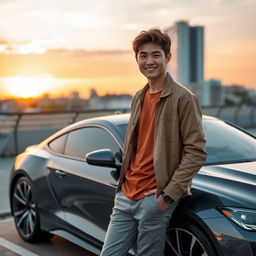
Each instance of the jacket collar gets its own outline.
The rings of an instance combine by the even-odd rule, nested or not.
[[[172,88],[173,90],[174,84],[175,84],[173,79],[169,73],[167,72],[164,83],[162,92],[160,96],[160,98],[166,97],[170,95],[172,92]],[[140,97],[144,95],[146,91],[149,87],[149,86],[148,82],[138,93],[139,98]]]

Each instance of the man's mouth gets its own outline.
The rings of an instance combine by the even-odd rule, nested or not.
[[[155,67],[149,67],[144,69],[148,70],[146,71],[150,71],[150,72],[155,70],[157,68]]]

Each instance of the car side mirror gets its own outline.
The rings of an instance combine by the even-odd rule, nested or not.
[[[93,165],[105,167],[112,167],[116,168],[121,166],[117,164],[116,165],[116,160],[115,156],[111,150],[109,149],[100,149],[86,154],[86,162],[91,165]]]

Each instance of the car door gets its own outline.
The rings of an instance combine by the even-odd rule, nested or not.
[[[85,155],[90,152],[100,149],[111,149],[112,153],[120,152],[120,146],[110,131],[103,127],[98,126],[82,127],[67,134],[66,145],[63,154],[56,156],[52,170],[50,171],[49,178],[57,198],[65,214],[67,222],[73,226],[83,231],[88,233],[99,240],[103,240],[105,235],[113,205],[118,176],[118,170],[114,168],[89,165],[85,160]]]

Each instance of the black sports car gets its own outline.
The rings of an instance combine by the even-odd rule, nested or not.
[[[54,234],[63,237],[97,254],[100,253],[113,205],[113,201],[121,164],[123,147],[129,114],[123,114],[80,121],[65,128],[48,138],[38,145],[29,147],[21,154],[17,156],[11,176],[10,189],[10,195],[11,209],[18,233],[25,241],[33,241],[51,238]],[[256,255],[256,142],[255,137],[231,125],[217,119],[205,116],[203,120],[203,125],[207,140],[206,148],[208,155],[207,162],[193,180],[193,195],[183,200],[176,209],[169,227],[166,243],[165,255],[214,256],[218,255],[235,256],[247,256]]]

